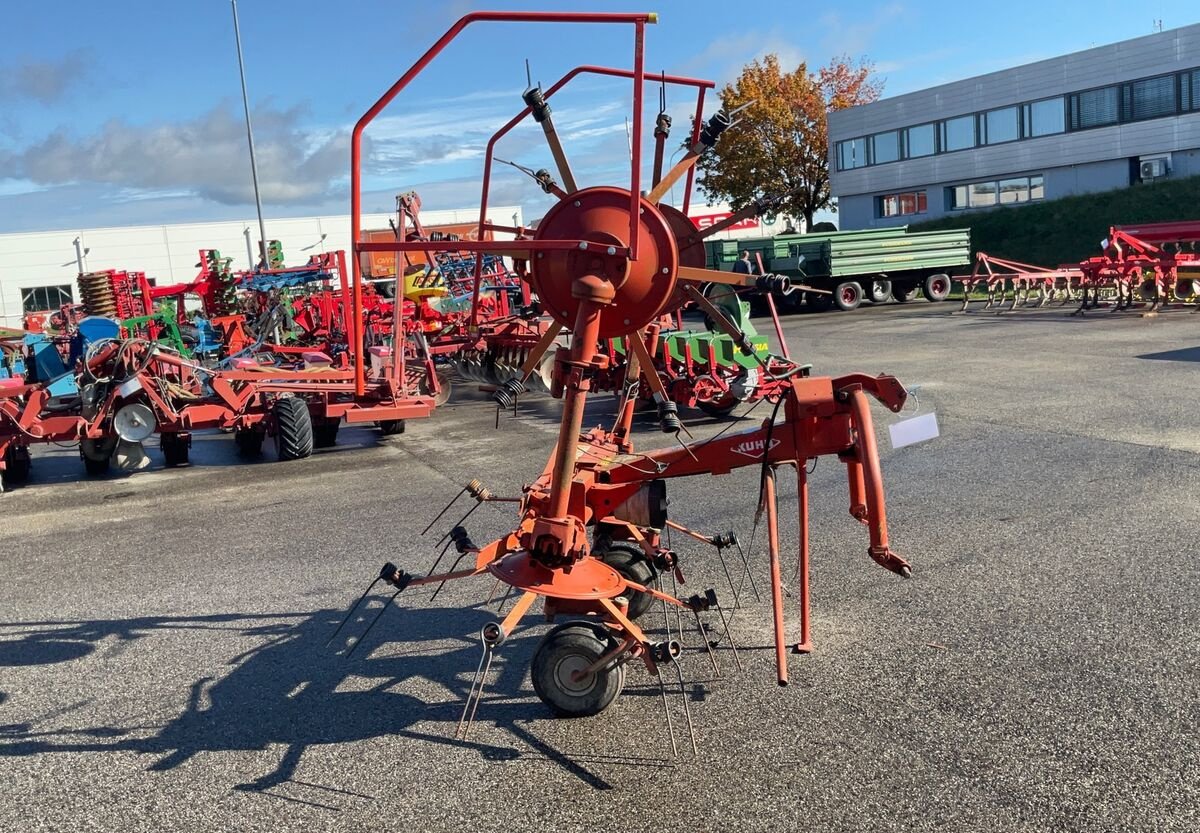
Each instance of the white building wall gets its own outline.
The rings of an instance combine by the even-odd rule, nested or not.
[[[212,247],[233,258],[234,269],[252,269],[254,264],[247,250],[247,229],[252,249],[257,249],[258,227],[256,218],[236,221],[110,228],[81,229],[0,235],[0,322],[7,326],[19,326],[23,315],[22,290],[46,286],[70,286],[73,298],[78,301],[75,239],[88,251],[83,265],[89,270],[114,269],[144,272],[161,285],[191,281],[198,272],[198,250]],[[267,220],[266,228],[269,239],[280,239],[288,265],[303,264],[312,253],[350,249],[350,215],[326,216]],[[423,224],[478,222],[478,208],[420,212]],[[520,206],[497,206],[491,210],[491,220],[503,226],[523,222]],[[363,229],[386,229],[392,214],[363,214]]]

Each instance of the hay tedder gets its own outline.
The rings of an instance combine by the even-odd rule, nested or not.
[[[713,282],[734,291],[786,291],[787,279],[706,270],[702,246],[680,244],[694,232],[684,213],[662,201],[674,183],[693,174],[697,159],[737,125],[735,112],[702,117],[708,82],[644,71],[644,28],[658,20],[652,13],[476,13],[459,19],[359,120],[352,133],[351,203],[355,267],[361,253],[395,248],[433,253],[451,246],[479,253],[505,254],[528,263],[527,279],[553,322],[517,372],[494,393],[501,404],[518,394],[545,354],[552,350],[552,386],[563,402],[558,439],[542,471],[514,498],[498,498],[476,479],[461,491],[476,503],[510,500],[518,507],[511,532],[478,545],[460,520],[443,538],[458,553],[448,569],[410,572],[389,562],[346,616],[345,625],[378,581],[393,588],[392,598],[412,588],[474,578],[509,586],[518,597],[504,618],[481,629],[482,654],[458,729],[463,737],[471,727],[489,675],[493,656],[539,599],[548,620],[563,620],[545,635],[532,660],[531,677],[538,696],[558,715],[591,716],[608,707],[620,693],[630,664],[637,660],[659,684],[668,725],[671,719],[663,670],[673,668],[683,692],[681,627],[659,639],[637,621],[654,606],[683,613],[700,625],[701,614],[722,619],[722,632],[699,630],[713,666],[721,644],[738,657],[720,600],[712,588],[684,598],[666,590],[659,579],[681,577],[681,560],[662,535],[667,528],[684,529],[667,516],[666,484],[677,477],[721,475],[746,466],[760,473],[759,516],[765,518],[775,640],[776,679],[788,684],[787,650],[810,651],[808,572],[808,463],[820,456],[834,455],[847,467],[850,515],[867,526],[869,559],[905,577],[910,566],[889,547],[883,488],[870,405],[872,397],[897,412],[907,400],[905,388],[893,377],[852,374],[835,378],[811,375],[807,367],[785,359],[755,367],[770,381],[771,416],[746,431],[724,431],[708,439],[682,443],[676,408],[657,373],[646,374],[662,429],[676,444],[649,452],[635,450],[630,428],[636,397],[627,385],[613,426],[584,429],[584,402],[612,361],[597,345],[610,339],[627,339],[631,379],[640,367],[653,366],[646,330],[691,299],[747,358],[758,355],[754,343],[700,287]],[[366,242],[360,235],[363,131],[465,27],[481,22],[619,25],[632,30],[632,69],[578,67],[544,90],[531,86],[523,96],[526,106],[491,139],[484,159],[480,239],[470,242]],[[630,79],[632,85],[630,180],[619,185],[581,185],[555,129],[549,99],[582,72]],[[532,233],[507,241],[483,241],[493,147],[500,137],[529,116],[542,127],[558,177],[541,177],[557,200]],[[664,172],[664,112],[656,127],[652,178],[645,190],[642,178],[643,99],[649,84],[688,87],[698,92],[693,122],[680,161]],[[794,468],[799,497],[799,638],[789,641],[785,624],[776,476],[780,468]],[[732,545],[731,536],[686,531],[719,549]],[[570,333],[569,347],[555,343],[562,331]]]

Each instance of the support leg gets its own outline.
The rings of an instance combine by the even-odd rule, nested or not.
[[[808,480],[805,460],[798,460],[797,465],[797,475],[798,479],[797,492],[799,508],[799,558],[797,568],[799,591],[801,633],[800,641],[793,646],[793,651],[797,653],[809,653],[812,649],[810,630],[810,597],[809,574],[810,573]]]
[[[777,507],[774,467],[770,467],[767,471],[764,486],[764,498],[767,521],[769,563],[772,589],[774,628],[778,685],[788,686],[787,654],[785,642],[784,603],[780,564]]]

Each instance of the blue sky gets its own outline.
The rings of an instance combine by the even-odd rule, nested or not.
[[[352,0],[238,0],[267,217],[347,212],[348,130],[361,114],[455,18],[472,9],[655,10],[661,22],[647,29],[647,68],[729,81],[746,61],[774,51],[786,65],[826,63],[833,55],[865,56],[875,63],[887,96],[1151,32],[1157,19],[1168,29],[1200,21],[1195,0],[1012,2],[854,2],[849,4],[693,2],[619,3],[411,3]],[[6,48],[0,55],[0,232],[241,218],[253,211],[230,9],[226,0],[113,0],[107,3],[62,1],[12,4],[5,9]],[[391,210],[393,193],[417,189],[430,209],[477,205],[481,150],[491,132],[521,107],[525,58],[531,59],[534,78],[548,84],[578,63],[629,66],[632,35],[627,27],[490,25],[470,29],[370,129],[365,209]],[[620,181],[627,159],[628,85],[591,80],[574,84],[554,101],[555,116],[582,185]],[[508,169],[495,182],[493,203],[522,202],[531,218],[545,205],[543,195],[526,178]],[[513,134],[497,153],[534,168],[550,164],[539,133],[530,128]],[[680,136],[692,95],[673,92],[668,100]]]

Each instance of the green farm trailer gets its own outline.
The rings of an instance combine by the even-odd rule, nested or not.
[[[922,293],[929,301],[943,301],[951,291],[950,270],[971,265],[970,229],[909,233],[906,226],[885,229],[781,235],[775,237],[706,241],[708,268],[731,271],[743,251],[749,251],[753,268],[757,273],[759,260],[765,272],[786,275],[796,281],[831,294],[792,293],[787,300],[792,305],[805,301],[813,307],[835,307],[850,311],[866,300],[879,303],[892,298],[902,303]]]

